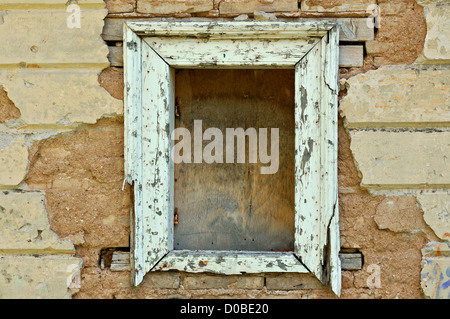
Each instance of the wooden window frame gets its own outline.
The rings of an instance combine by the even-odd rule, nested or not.
[[[334,23],[318,22],[291,22],[157,21],[124,21],[125,169],[126,181],[133,186],[134,204],[131,215],[131,263],[133,284],[138,286],[147,272],[174,270],[190,272],[209,272],[228,275],[233,274],[275,272],[313,273],[323,284],[330,284],[335,294],[340,295],[340,276],[337,177],[338,47],[338,26]],[[173,248],[174,208],[173,163],[169,155],[173,144],[171,133],[174,128],[174,68],[295,68],[295,235],[293,252],[177,250]]]

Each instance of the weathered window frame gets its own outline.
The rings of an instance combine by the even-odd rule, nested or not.
[[[191,272],[210,272],[224,274],[279,272],[314,273],[323,284],[330,283],[334,293],[340,295],[340,275],[337,185],[337,113],[338,73],[338,28],[336,24],[316,22],[237,22],[209,21],[196,22],[168,21],[126,21],[124,25],[125,108],[125,173],[127,182],[134,187],[134,204],[131,221],[131,260],[133,285],[138,285],[148,271],[177,270]],[[174,128],[174,68],[295,68],[295,102],[295,235],[293,252],[197,251],[173,250],[173,220],[174,210],[173,163],[169,155],[173,142],[169,136]]]

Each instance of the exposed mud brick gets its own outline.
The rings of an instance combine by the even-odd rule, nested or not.
[[[21,114],[20,111],[8,97],[7,92],[1,89],[0,90],[0,123],[3,123],[8,120],[13,119],[19,118]]]
[[[345,192],[357,190],[360,188],[360,176],[354,162],[353,155],[350,149],[350,138],[344,128],[343,122],[341,117],[339,117],[338,132],[338,180],[339,192]]]
[[[263,299],[299,299],[310,298],[314,299],[327,298],[336,298],[333,294],[327,291],[319,290],[274,291],[262,292],[261,290],[227,289],[207,289],[185,290],[178,290],[174,292],[172,289],[160,290],[162,289],[150,289],[124,289],[114,292],[114,297],[118,299],[135,299],[154,298],[159,299],[163,298],[192,299]]]
[[[382,298],[379,292],[376,290],[373,291],[366,288],[349,288],[342,291],[344,292],[341,295],[341,299],[378,299]]]
[[[128,272],[113,272],[106,270],[100,271],[97,269],[95,270],[98,272],[101,277],[102,285],[104,289],[117,290],[125,288],[131,288],[130,273]]]
[[[373,220],[373,216],[375,215],[376,208],[383,199],[383,197],[381,196],[374,197],[365,192],[359,192],[361,193],[347,194],[340,194],[339,198],[340,216],[340,231],[341,247],[346,248],[359,248],[370,246],[371,242],[371,235],[379,230]]]
[[[400,132],[362,131],[353,133],[351,147],[359,169],[363,176],[362,185],[367,187],[383,189],[409,187],[416,185],[432,185],[436,187],[450,184],[450,175],[446,161],[450,157],[449,132]]]
[[[38,188],[46,191],[46,206],[52,228],[60,237],[79,236],[79,232],[83,232],[83,246],[94,247],[129,247],[129,223],[130,195],[128,186],[122,191],[123,179],[123,118],[101,120],[98,124],[78,131],[71,135],[61,136],[53,139],[40,142],[30,161],[30,169],[26,181],[31,188]]]
[[[385,43],[374,40],[369,40],[371,41],[366,41],[365,44],[366,53],[369,55],[375,55],[380,54],[389,49],[390,48],[390,44],[389,43]]]
[[[110,67],[103,70],[99,77],[99,82],[101,86],[111,94],[115,99],[123,100],[124,94],[124,88],[123,69],[119,68]]]
[[[342,271],[341,273],[341,277],[342,289],[344,290],[355,287],[354,286],[354,276],[352,271]]]
[[[419,298],[423,295],[418,278],[421,270],[421,260],[419,244],[424,244],[424,241],[410,241],[414,245],[411,249],[401,244],[402,249],[395,252],[391,250],[383,251],[382,250],[372,251],[369,258],[365,261],[365,265],[361,271],[354,272],[355,277],[354,284],[356,288],[368,288],[369,290],[376,291],[386,298],[394,298],[402,296],[402,298]],[[393,241],[398,242],[395,238]],[[377,281],[376,277],[380,278]]]
[[[430,64],[450,64],[450,1],[445,0],[441,1],[436,1],[418,0],[417,2],[424,7],[425,16],[427,28],[427,33],[423,51],[418,60],[419,63]]]
[[[378,196],[371,196],[366,192],[362,192],[358,194],[342,194],[340,197],[340,203],[342,215],[340,227],[341,235],[341,247],[346,248],[356,248],[364,254],[364,265],[370,257],[360,249],[372,249],[381,252],[384,250],[393,252],[397,249],[401,250],[401,244],[405,248],[409,249],[407,245],[409,241],[419,239],[429,239],[436,240],[437,238],[429,227],[423,221],[418,221],[416,227],[409,232],[400,232],[397,234],[392,231],[385,229],[380,229],[375,220],[377,214],[377,210],[382,210],[385,202],[392,199],[392,197]],[[402,212],[417,221],[422,214],[421,211],[414,207],[411,212]],[[399,247],[394,247],[393,241],[398,243]]]
[[[0,185],[7,186],[15,186],[21,183],[24,178],[27,171],[28,159],[28,149],[25,140],[24,136],[20,136],[12,139],[4,137],[0,141],[2,144],[0,144]],[[4,145],[5,141],[7,145]]]
[[[422,51],[427,33],[427,27],[422,7],[417,4],[414,0],[402,0],[397,2],[386,2],[380,3],[380,22],[374,42],[370,42],[368,46],[367,54],[378,57],[378,65],[403,64],[410,64],[415,61]],[[394,5],[398,7],[394,12],[386,7],[386,5]],[[402,6],[409,9],[403,11]]]
[[[152,0],[137,0],[137,12],[143,13],[160,14],[186,13],[207,12],[213,9],[213,0]]]
[[[416,197],[419,204],[423,211],[423,217],[425,221],[431,228],[434,232],[440,239],[450,241],[450,193],[436,193],[434,194],[422,194]]]
[[[423,222],[417,231],[396,233],[388,230],[379,229],[375,221],[378,208],[385,200],[384,196],[372,196],[364,192],[357,194],[340,194],[340,217],[341,247],[357,248],[364,256],[364,265],[362,270],[354,272],[354,286],[358,289],[358,293],[352,289],[342,291],[342,297],[347,298],[353,296],[357,298],[362,298],[362,292],[368,298],[423,298],[423,293],[418,280],[421,269],[421,248],[430,240],[437,239],[432,232]],[[380,271],[380,288],[369,287],[373,277],[377,265]],[[421,215],[420,210],[414,209],[414,214],[410,212],[406,213],[416,219]]]
[[[133,12],[136,5],[136,0],[105,0],[106,6],[107,10],[108,8],[108,13],[118,13]]]
[[[67,241],[62,241],[51,231],[49,221],[44,206],[44,194],[39,192],[17,192],[5,191],[0,193],[0,223],[2,226],[2,235],[0,238],[0,253],[8,253],[25,254],[29,253],[44,254],[53,254],[57,253],[64,254],[74,254],[73,245]]]
[[[85,190],[77,191],[67,188],[63,190],[47,190],[47,208],[52,227],[60,236],[71,238],[82,230],[84,233],[84,242],[82,245],[92,246],[117,247],[127,247],[129,244],[129,199],[124,197],[124,193],[120,189],[115,191],[109,190],[104,192],[92,190]]]
[[[73,295],[73,298],[77,299],[110,299],[114,298],[113,291],[119,291],[121,287],[118,282],[121,281],[118,276],[119,273],[112,273],[108,271],[112,276],[111,277],[107,275],[105,270],[101,270],[96,267],[84,267],[81,274],[81,283],[82,281],[81,289],[77,293]],[[114,281],[115,289],[108,289]]]
[[[386,197],[377,207],[374,219],[380,229],[387,229],[396,232],[414,232],[420,231],[427,227],[423,221],[422,214],[417,204],[416,198],[411,196],[406,197],[404,196],[399,196],[397,197]]]
[[[366,12],[369,5],[378,3],[376,0],[301,0],[301,10],[308,12]]]
[[[297,0],[235,0],[222,0],[218,4],[220,15],[238,15],[248,13],[252,13],[255,11],[273,12],[288,11],[298,11],[298,4]]]
[[[144,278],[142,285],[149,288],[168,288],[175,289],[180,286],[180,276],[179,272],[148,272]]]
[[[187,289],[212,289],[216,288],[225,289],[262,289],[264,285],[264,278],[261,276],[247,276],[243,275],[235,276],[222,276],[206,274],[193,274],[183,277],[183,286]]]
[[[83,271],[88,267],[100,268],[99,265],[99,260],[101,249],[104,247],[93,247],[81,245],[77,246],[79,245],[74,244],[76,248],[76,254],[77,256],[82,258],[83,262]],[[69,236],[65,238],[71,238],[71,236]]]
[[[314,275],[310,274],[283,274],[281,275],[266,275],[266,283],[267,289],[272,290],[286,290],[309,289],[327,289],[321,283]]]
[[[378,0],[377,3],[379,7],[379,11],[383,16],[394,15],[400,15],[409,10],[413,10],[416,3],[415,1],[403,0]]]

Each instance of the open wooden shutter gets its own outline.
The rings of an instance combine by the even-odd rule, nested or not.
[[[173,163],[170,157],[170,153],[172,140],[170,135],[174,127],[174,70],[150,47],[130,32],[130,40],[126,39],[126,51],[140,50],[140,59],[134,54],[126,54],[128,65],[135,65],[141,87],[134,82],[133,85],[125,84],[125,91],[132,87],[137,91],[147,92],[145,100],[138,93],[128,92],[127,96],[134,100],[128,101],[128,105],[134,105],[126,115],[127,129],[132,134],[127,138],[136,140],[127,142],[126,147],[136,146],[128,149],[126,174],[130,183],[134,183],[134,210],[132,223],[134,232],[132,236],[132,268],[134,272],[134,285],[138,285],[142,280],[145,274],[153,268],[173,247]]]
[[[337,28],[332,28],[296,65],[296,86],[297,90],[295,111],[296,131],[296,141],[295,150],[296,168],[295,203],[296,209],[295,232],[296,230],[294,253],[311,272],[324,284],[330,283],[334,292],[339,296],[340,290],[340,262],[338,256],[340,247],[339,241],[337,187],[337,109],[338,81],[337,77],[338,63],[338,33]]]
[[[340,295],[340,276],[337,186],[337,122],[338,30],[335,25],[307,23],[234,23],[165,23],[127,22],[124,27],[125,77],[125,116],[126,144],[125,171],[127,182],[134,186],[134,210],[132,216],[131,248],[132,252],[131,264],[134,274],[134,285],[138,285],[146,273],[152,269],[165,257],[169,257],[173,246],[173,165],[170,158],[171,136],[174,120],[174,71],[166,61],[179,67],[245,67],[295,67],[296,75],[295,132],[296,136],[295,155],[296,176],[295,189],[295,230],[294,259],[298,259],[325,284],[330,283],[335,294]],[[283,37],[287,50],[285,55],[274,49],[268,52],[270,59],[261,61],[248,55],[248,39],[261,41],[261,37],[268,39]],[[173,34],[180,34],[187,39],[201,37],[213,42],[189,57],[191,46],[183,55],[174,39]],[[218,43],[227,50],[244,48],[227,59],[215,58],[209,54],[203,62],[205,52],[212,52],[209,48],[217,48]],[[147,44],[158,45],[167,40],[171,46],[169,52],[157,53]],[[172,39],[141,39],[158,33],[158,37],[164,37],[168,31]],[[300,51],[302,57],[299,62],[291,53]],[[223,36],[231,36],[232,41],[224,42]],[[173,267],[178,270],[187,268]]]

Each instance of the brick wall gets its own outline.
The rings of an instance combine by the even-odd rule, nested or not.
[[[449,125],[450,3],[446,0],[420,0],[378,1],[342,0],[338,1],[292,0],[170,0],[78,0],[69,7],[65,0],[16,1],[0,0],[0,37],[6,44],[0,52],[0,278],[0,297],[57,298],[231,297],[238,298],[333,298],[334,294],[311,275],[273,274],[226,276],[178,272],[150,273],[139,287],[131,287],[129,267],[115,267],[110,261],[118,251],[126,254],[129,244],[129,211],[132,201],[129,186],[123,187],[123,62],[121,58],[121,19],[149,18],[265,20],[332,19],[348,27],[353,33],[341,35],[341,57],[349,57],[340,67],[339,184],[341,247],[343,253],[358,253],[364,256],[363,268],[342,271],[342,298],[448,298],[449,240],[450,170]],[[367,34],[367,5],[378,3],[381,14],[380,25]],[[379,285],[373,280],[378,269],[380,276]],[[81,16],[77,26],[78,8]]]

